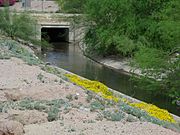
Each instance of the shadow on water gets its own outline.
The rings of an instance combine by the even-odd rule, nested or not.
[[[130,79],[130,76],[126,75],[122,73],[109,68],[95,62],[85,57],[80,50],[79,47],[71,44],[65,43],[54,43],[54,48],[53,50],[42,52],[46,54],[47,55],[41,55],[42,60],[50,63],[64,69],[84,77],[92,80],[96,80],[101,82],[105,84],[109,87],[130,96],[146,102],[154,104],[160,107],[168,110],[173,113],[177,115],[180,115],[178,112],[179,110],[176,105],[171,105],[171,100],[161,96],[153,96],[147,91],[141,90],[140,88],[135,90],[132,88],[133,84]]]

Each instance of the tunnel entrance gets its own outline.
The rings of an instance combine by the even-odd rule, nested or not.
[[[51,43],[54,42],[52,43],[59,42],[69,42],[69,28],[49,28],[43,27],[41,30],[41,39],[45,40],[46,41]]]

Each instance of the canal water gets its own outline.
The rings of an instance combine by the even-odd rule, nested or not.
[[[99,81],[103,83],[109,87],[115,90],[130,96],[146,102],[154,104],[160,107],[161,108],[166,109],[170,112],[172,113],[180,116],[179,109],[176,105],[172,105],[170,99],[160,96],[158,96],[154,97],[153,95],[146,91],[139,89],[133,89],[133,84],[129,76],[123,73],[109,68],[91,60],[83,55],[80,49],[79,50],[79,46],[66,43],[54,43],[54,49],[49,51],[45,51],[41,52],[44,54],[40,55],[40,57],[43,61],[48,62],[52,63],[51,64],[59,67],[74,73],[89,79]]]

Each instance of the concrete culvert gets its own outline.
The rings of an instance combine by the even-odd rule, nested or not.
[[[45,28],[45,27],[41,29],[41,39],[44,39],[45,41],[52,42],[69,42],[69,28]]]

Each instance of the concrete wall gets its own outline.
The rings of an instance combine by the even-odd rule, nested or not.
[[[51,28],[55,29],[55,28],[59,29],[63,28],[61,29],[69,29],[69,35],[68,42],[76,42],[76,43],[81,41],[84,35],[83,29],[81,28],[75,28],[70,25],[70,23],[60,23],[52,24],[54,23],[50,23],[48,24],[41,24],[37,25],[37,30],[38,36],[36,38],[40,40],[41,40],[41,33],[42,35],[41,30],[42,28],[46,28],[51,29]]]

